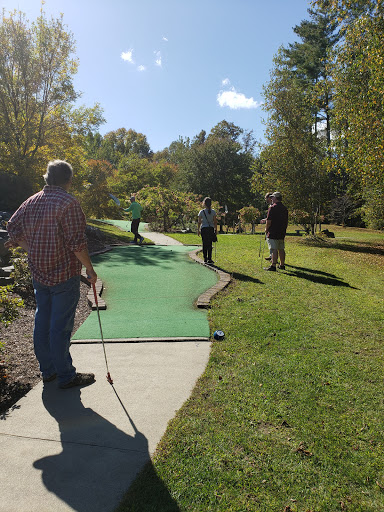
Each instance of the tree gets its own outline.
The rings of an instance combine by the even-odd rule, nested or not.
[[[108,180],[116,174],[116,171],[110,163],[106,161],[94,160],[89,160],[87,164],[87,170],[83,177],[84,179],[83,186],[80,194],[80,198],[83,209],[87,216],[98,218],[106,218],[110,217],[115,218],[118,213],[117,205],[109,198],[109,185]]]
[[[384,33],[383,6],[381,2],[373,1],[354,1],[342,0],[338,2],[316,2],[338,15],[342,28],[343,38],[333,54],[334,61],[331,71],[335,91],[334,100],[334,131],[333,152],[329,160],[329,167],[334,173],[342,172],[349,176],[351,184],[348,192],[356,198],[364,198],[362,210],[368,225],[376,226],[384,224],[383,211],[375,208],[375,202],[378,206],[384,193],[384,129],[382,121],[382,114],[384,106],[384,50],[383,43]],[[378,222],[380,215],[383,220]]]
[[[165,232],[169,231],[172,225],[182,216],[186,216],[187,219],[194,218],[196,219],[200,208],[197,196],[190,194],[172,191],[163,187],[146,187],[138,191],[137,198],[144,208],[144,213],[146,221],[153,223],[155,226],[161,224],[158,228]]]
[[[311,20],[304,20],[292,30],[300,37],[301,41],[289,44],[287,49],[282,48],[282,52],[287,61],[287,66],[294,74],[295,78],[301,80],[304,88],[313,95],[314,128],[316,135],[324,131],[328,147],[331,141],[332,85],[329,74],[329,52],[339,40],[340,34],[336,32],[338,24],[328,13],[321,10],[315,11],[309,10]]]
[[[197,195],[209,196],[216,200],[222,205],[227,204],[230,209],[236,209],[253,200],[253,195],[250,189],[251,169],[254,158],[252,153],[253,145],[247,137],[247,147],[244,147],[240,138],[243,133],[242,129],[225,121],[223,121],[213,128],[206,139],[201,136],[202,131],[191,145],[180,153],[179,168],[179,190],[189,190]]]
[[[277,65],[272,74],[272,79],[265,89],[265,107],[270,114],[266,132],[267,141],[261,153],[263,164],[261,173],[255,173],[253,181],[254,187],[260,191],[262,187],[266,190],[279,190],[283,193],[284,201],[290,209],[305,210],[311,217],[312,230],[314,230],[320,210],[327,198],[325,194],[327,183],[325,171],[321,164],[324,153],[323,143],[312,130],[313,122],[313,112],[311,98],[303,88],[301,81],[294,76],[286,66],[284,61],[279,60],[281,53],[275,60]]]
[[[139,133],[132,129],[127,130],[124,128],[120,128],[117,130],[106,133],[101,146],[101,152],[104,145],[111,153],[111,163],[117,165],[122,157],[127,156],[136,155],[141,158],[149,158],[152,154],[150,147],[144,134]]]
[[[0,29],[0,172],[16,176],[34,190],[41,186],[43,170],[50,158],[62,158],[58,153],[71,155],[80,162],[80,148],[73,148],[84,135],[84,128],[90,129],[103,121],[100,108],[88,109],[82,108],[75,110],[72,105],[79,97],[73,86],[73,77],[77,70],[78,61],[72,56],[75,48],[72,34],[66,31],[62,17],[48,20],[43,13],[31,26],[22,13],[15,11],[6,16],[3,10]]]
[[[341,25],[343,31],[358,18],[364,16],[371,16],[375,13],[379,15],[383,13],[383,6],[381,1],[375,0],[312,0],[312,4],[318,8],[328,12],[332,16],[336,18]]]
[[[309,11],[313,20],[303,22],[294,29],[302,40],[285,48],[281,48],[275,58],[270,82],[264,87],[265,102],[264,107],[268,114],[266,135],[267,141],[261,153],[262,167],[256,170],[253,181],[254,188],[259,191],[266,189],[279,189],[283,192],[284,200],[291,209],[303,211],[309,216],[312,231],[314,231],[321,211],[329,197],[329,182],[323,162],[329,151],[331,139],[330,111],[332,98],[326,66],[328,51],[338,40],[338,35],[333,35],[336,25],[325,13]],[[320,136],[319,125],[324,120],[326,124],[326,137]]]
[[[255,225],[260,219],[260,212],[257,208],[250,206],[246,207],[244,207],[240,210],[239,211],[241,224],[244,226],[244,232],[245,230],[245,225],[247,224],[251,224],[252,228],[252,234],[254,234],[255,226]]]

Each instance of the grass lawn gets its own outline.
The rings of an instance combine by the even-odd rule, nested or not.
[[[117,227],[102,221],[94,219],[87,219],[87,225],[98,228],[101,231],[109,238],[115,239],[120,242],[129,243],[133,241],[134,237],[131,232],[127,232],[122,230]]]
[[[287,270],[274,273],[262,271],[259,253],[261,235],[219,235],[216,259],[218,266],[233,275],[233,283],[214,299],[209,313],[212,332],[217,329],[225,331],[225,340],[212,344],[209,363],[189,399],[171,421],[152,462],[143,469],[118,508],[119,512],[223,511],[308,512],[345,511],[375,512],[384,511],[384,365],[384,300],[384,234],[376,231],[328,226],[337,237],[323,242],[311,242],[294,234],[293,228],[286,240]],[[197,235],[173,236],[186,244],[200,243]]]
[[[134,239],[134,236],[132,232],[123,230],[118,227],[108,223],[107,221],[102,221],[94,219],[87,219],[87,225],[97,228],[105,234],[111,242],[115,241],[125,243],[133,243]],[[144,244],[154,244],[148,239],[144,238]]]

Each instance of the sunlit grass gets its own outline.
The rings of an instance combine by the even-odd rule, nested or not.
[[[92,219],[88,219],[86,224],[97,228],[110,238],[111,243],[114,241],[122,243],[132,243],[134,239],[134,235],[131,232],[125,231],[116,226],[109,224],[105,221],[103,221]],[[144,244],[152,244],[151,240],[144,238]]]
[[[220,235],[217,247],[217,265],[235,277],[229,287],[214,299],[209,315],[212,330],[221,329],[226,335],[224,341],[213,343],[209,363],[189,399],[170,423],[153,460],[135,482],[118,511],[248,511],[283,512],[287,506],[294,512],[319,512],[343,510],[365,512],[384,511],[384,436],[383,432],[384,400],[383,394],[384,368],[383,319],[384,235],[378,232],[331,227],[337,238],[323,241],[315,241],[295,236],[287,237],[287,271],[263,272],[260,252],[260,235]],[[199,243],[196,235],[182,234],[174,237],[186,244]]]

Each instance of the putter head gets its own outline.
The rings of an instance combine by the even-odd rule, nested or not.
[[[110,198],[119,206],[120,206],[120,200],[115,196],[111,194],[109,194]]]

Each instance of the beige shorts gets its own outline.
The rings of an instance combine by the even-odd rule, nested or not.
[[[285,248],[285,243],[284,239],[271,239],[267,238],[267,240],[268,246],[270,250],[284,250]]]

